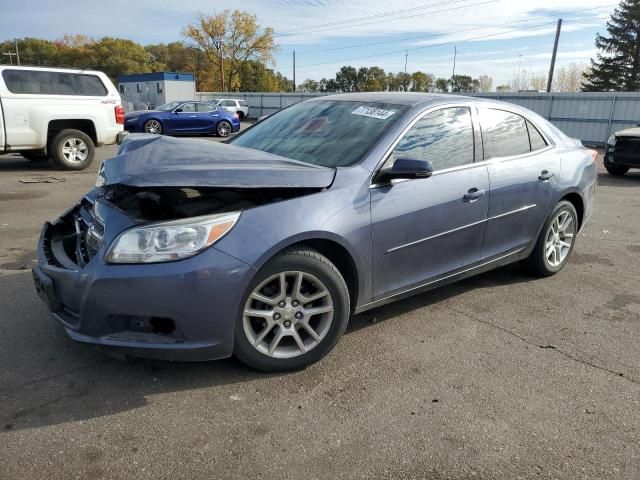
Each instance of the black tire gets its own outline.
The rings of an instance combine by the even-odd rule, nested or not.
[[[623,176],[629,171],[629,167],[607,164],[609,163],[604,163],[605,168],[610,175],[619,177]]]
[[[159,120],[152,118],[146,121],[143,125],[143,131],[146,133],[150,134],[161,135],[163,132],[163,128],[162,124]],[[149,127],[152,122],[153,122],[154,126],[154,131],[148,131]]]
[[[575,208],[571,202],[567,201],[561,201],[556,206],[546,220],[542,228],[535,246],[529,257],[521,263],[527,272],[535,276],[546,277],[554,275],[562,269],[568,261],[574,249],[577,237],[578,223],[578,216]],[[571,224],[572,228],[571,232],[573,235],[569,249],[564,258],[558,265],[552,265],[546,254],[546,246],[547,240],[550,234],[551,225],[559,215],[564,212],[570,213],[572,220]]]
[[[34,162],[44,162],[49,160],[50,159],[48,155],[47,155],[43,152],[39,150],[32,150],[30,151],[26,151],[20,152],[23,157],[28,160]]]
[[[239,118],[239,120],[243,120],[245,115],[244,114],[242,111],[238,111],[236,112]]]
[[[73,129],[66,129],[61,131],[55,136],[51,142],[49,151],[54,162],[61,168],[65,170],[81,170],[85,169],[92,163],[95,156],[95,147],[93,142],[89,136],[81,131]],[[84,154],[84,158],[80,160],[77,156],[75,160],[71,160],[67,155],[63,149],[68,145],[68,142],[78,144],[78,150]]]
[[[234,341],[234,355],[242,362],[252,368],[267,372],[291,371],[301,369],[320,360],[332,350],[346,328],[350,314],[350,299],[348,289],[343,277],[336,267],[325,257],[315,250],[303,248],[285,250],[272,259],[259,270],[247,288],[238,312],[235,326]],[[267,279],[282,272],[302,272],[314,276],[322,282],[329,293],[333,309],[333,317],[324,337],[311,349],[291,358],[275,358],[260,351],[250,343],[244,328],[244,309],[248,299],[257,287]]]
[[[216,128],[216,132],[217,136],[224,138],[230,136],[232,132],[232,127],[231,123],[225,120],[221,120],[217,125]]]

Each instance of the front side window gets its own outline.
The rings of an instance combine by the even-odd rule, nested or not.
[[[156,108],[156,110],[163,111],[171,111],[181,105],[181,102],[173,101],[175,102],[170,102],[166,104],[160,106]]]
[[[438,110],[427,114],[415,123],[395,147],[390,158],[385,166],[391,166],[396,159],[401,158],[424,160],[431,161],[434,171],[470,164],[474,162],[474,136],[471,115],[468,107],[456,107]]]
[[[196,105],[193,103],[183,103],[180,108],[182,112],[188,113],[192,112],[196,112]]]
[[[313,100],[299,103],[275,113],[228,142],[234,145],[259,150],[308,163],[331,167],[350,166],[360,161],[364,155],[378,140],[407,110],[408,106],[383,103],[328,100]]]
[[[531,152],[529,141],[529,137],[526,125],[525,120],[522,116],[509,112],[501,110],[481,108],[479,110],[484,149],[484,160],[500,157],[510,157]]]

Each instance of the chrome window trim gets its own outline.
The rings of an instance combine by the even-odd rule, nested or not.
[[[546,148],[528,152],[516,156],[500,157],[495,157],[485,160],[484,157],[484,141],[482,137],[482,125],[479,118],[478,104],[472,104],[456,103],[454,104],[438,105],[428,109],[423,112],[415,118],[408,124],[385,152],[381,159],[377,164],[370,177],[370,189],[389,186],[389,183],[372,183],[374,179],[397,145],[400,141],[413,126],[426,115],[435,111],[447,108],[466,107],[471,110],[474,133],[474,158],[477,153],[475,146],[476,125],[473,122],[473,109],[476,108],[476,112],[479,128],[480,126],[480,137],[483,148],[482,155],[482,160],[467,164],[440,170],[434,171],[431,177],[461,170],[483,166],[487,166],[491,164],[518,160],[549,151],[556,148],[556,144],[540,129],[536,123],[529,118],[517,112],[504,108],[496,108],[481,106],[484,108],[499,110],[518,115],[531,123],[539,132],[548,144]],[[428,180],[427,179],[403,179],[399,181],[392,182],[391,186],[405,181]]]

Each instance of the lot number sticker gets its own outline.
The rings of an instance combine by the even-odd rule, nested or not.
[[[357,115],[364,116],[372,118],[381,119],[387,119],[392,116],[396,112],[365,106],[361,106],[352,112],[352,114]]]

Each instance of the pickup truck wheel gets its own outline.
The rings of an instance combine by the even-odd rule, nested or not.
[[[59,132],[52,141],[50,152],[55,163],[65,170],[81,170],[87,168],[93,161],[95,154],[95,147],[90,137],[83,132],[72,129],[66,129]]]
[[[26,151],[20,152],[23,157],[28,160],[34,162],[44,162],[49,160],[49,156],[40,151],[34,150],[36,151]]]

